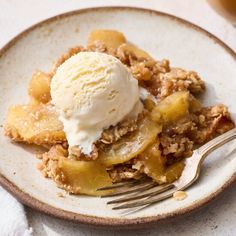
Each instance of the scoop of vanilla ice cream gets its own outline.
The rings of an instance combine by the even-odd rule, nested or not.
[[[70,147],[78,146],[84,154],[90,155],[93,143],[99,139],[104,129],[116,124],[121,121],[126,117],[140,113],[142,109],[142,105],[139,98],[139,90],[137,81],[128,70],[117,58],[103,53],[93,52],[80,52],[67,60],[58,68],[56,73],[53,77],[51,83],[51,90],[52,102],[59,113],[59,118],[62,122],[64,126],[64,130]]]

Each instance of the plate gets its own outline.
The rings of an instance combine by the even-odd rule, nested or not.
[[[214,36],[200,28],[188,22],[170,15],[150,10],[124,7],[107,7],[80,10],[60,15],[36,24],[16,37],[0,51],[0,108],[1,118],[0,123],[3,124],[7,108],[12,104],[27,102],[27,85],[33,73],[38,69],[48,71],[52,66],[56,59],[70,47],[77,45],[84,45],[91,30],[101,28],[118,30],[124,33],[129,40],[150,53],[154,57],[159,59],[166,58],[170,59],[172,66],[180,67],[198,72],[206,82],[207,92],[203,97],[203,103],[207,105],[222,103],[227,104],[235,119],[236,107],[236,54],[222,42]],[[64,191],[55,186],[54,182],[43,177],[36,167],[38,161],[34,156],[35,148],[12,143],[3,133],[3,129],[1,126],[0,143],[0,184],[26,205],[43,212],[54,216],[82,223],[102,226],[125,227],[140,227],[189,212],[202,206],[213,199],[236,179],[236,142],[231,143],[211,154],[204,163],[200,180],[193,186],[187,190],[188,197],[182,201],[171,199],[164,201],[140,211],[129,214],[118,211],[113,211],[106,203],[107,199],[103,199],[96,197],[67,195],[63,197],[57,196]]]

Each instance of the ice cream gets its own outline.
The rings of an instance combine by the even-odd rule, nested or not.
[[[142,111],[142,104],[139,98],[139,90],[137,81],[128,70],[117,58],[103,53],[93,52],[80,52],[67,60],[58,68],[56,73],[53,77],[51,83],[51,92],[52,102],[59,113],[59,118],[63,124],[67,139],[70,147],[78,146],[84,154],[90,155],[92,149],[92,145],[100,138],[103,131],[111,126],[116,124],[129,116],[135,116]]]

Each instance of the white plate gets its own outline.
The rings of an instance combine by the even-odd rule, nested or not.
[[[25,31],[14,39],[0,51],[0,100],[1,124],[3,124],[7,108],[12,104],[27,102],[27,85],[33,73],[38,69],[48,71],[52,66],[56,59],[70,47],[80,44],[84,45],[90,31],[97,28],[115,29],[123,32],[129,41],[150,52],[152,56],[159,59],[166,58],[170,59],[171,65],[197,71],[207,83],[207,92],[203,99],[205,105],[220,103],[226,104],[232,113],[236,114],[236,54],[216,38],[200,28],[178,18],[153,11],[133,8],[101,8],[81,10],[55,17],[38,24]],[[113,211],[106,204],[107,199],[102,199],[94,197],[68,195],[64,198],[58,197],[58,193],[63,191],[58,189],[53,181],[44,178],[35,167],[38,161],[34,156],[32,149],[25,146],[14,144],[1,131],[0,140],[0,183],[24,203],[38,210],[63,218],[96,225],[105,225],[131,227],[157,221],[179,215],[197,208],[211,200],[226,187],[236,179],[236,161],[234,147],[236,146],[233,142],[209,156],[204,164],[200,180],[187,191],[188,197],[183,201],[167,200],[138,212],[131,214],[125,215],[117,211]]]

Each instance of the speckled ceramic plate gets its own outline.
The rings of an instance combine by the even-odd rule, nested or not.
[[[176,17],[153,11],[133,8],[108,7],[75,11],[51,18],[32,27],[16,37],[0,51],[0,100],[1,124],[3,124],[7,108],[12,104],[27,102],[27,84],[33,73],[38,69],[48,71],[58,57],[70,47],[80,44],[85,44],[90,31],[97,28],[115,29],[123,32],[129,40],[149,52],[156,58],[168,58],[173,66],[177,66],[198,71],[207,84],[207,92],[203,98],[203,102],[208,105],[222,102],[227,105],[232,113],[236,113],[236,54],[218,39],[200,28]],[[184,201],[167,200],[132,214],[125,215],[117,211],[112,211],[110,207],[105,204],[107,200],[94,197],[66,195],[65,197],[58,197],[58,193],[63,192],[56,187],[53,181],[44,178],[36,169],[37,159],[33,156],[34,149],[13,143],[4,135],[1,127],[0,144],[0,183],[23,203],[43,212],[62,218],[84,223],[96,225],[124,227],[134,227],[138,225],[144,225],[180,215],[198,208],[213,199],[236,179],[236,153],[235,149],[236,143],[232,143],[218,150],[208,157],[204,164],[200,180],[187,191],[188,196]]]

